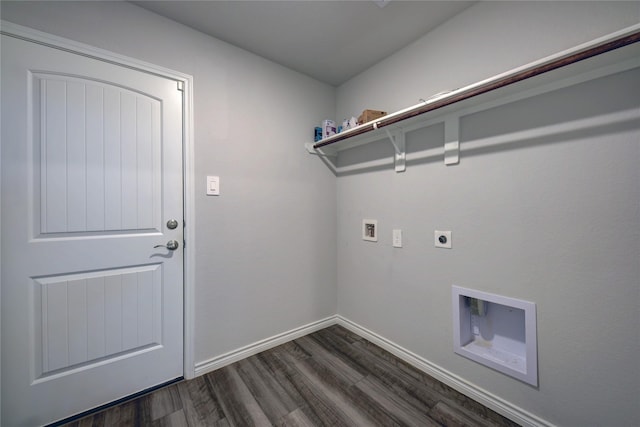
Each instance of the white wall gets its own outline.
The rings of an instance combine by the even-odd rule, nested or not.
[[[338,313],[484,390],[554,424],[566,426],[640,425],[640,410],[636,402],[640,389],[638,321],[640,317],[640,116],[640,70],[636,70],[465,117],[461,125],[461,164],[447,167],[442,161],[443,126],[437,125],[407,134],[408,156],[427,155],[424,159],[408,163],[406,173],[395,173],[391,165],[338,176]],[[640,21],[639,3],[544,2],[528,3],[483,2],[473,6],[425,37],[337,89],[339,118],[367,108],[394,110],[417,103],[418,98],[446,89],[460,87]],[[530,386],[453,353],[451,293],[452,284],[536,302],[537,306],[539,388]],[[341,153],[339,165],[352,165],[378,158],[391,159],[391,147],[383,141]],[[362,218],[377,218],[380,231],[378,244],[360,240]],[[433,248],[433,230],[453,230],[453,250]],[[403,229],[404,248],[392,249],[391,229]],[[507,135],[521,131],[522,139],[499,143]],[[545,135],[545,129],[559,125],[565,130]],[[634,113],[633,121],[621,118]]]
[[[320,118],[334,116],[335,89],[125,2],[2,2],[2,19],[194,75],[196,216],[197,224],[196,266],[195,349],[196,362],[204,361],[241,347],[334,314],[336,308],[335,211],[335,177],[319,162],[303,150],[303,143],[310,140],[313,128]],[[205,197],[205,178],[207,174],[220,175],[222,196]]]

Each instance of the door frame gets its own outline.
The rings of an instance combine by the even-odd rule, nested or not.
[[[183,92],[183,149],[183,205],[185,225],[184,232],[184,255],[183,264],[184,268],[183,287],[184,300],[183,329],[183,374],[186,379],[194,378],[195,374],[194,345],[194,329],[195,253],[195,238],[194,147],[193,94],[193,76],[177,71],[105,50],[72,40],[60,37],[6,21],[0,19],[0,34],[9,36],[105,62],[156,75],[176,81],[176,85],[182,86]],[[2,285],[0,275],[0,302]],[[1,177],[0,173],[0,201],[1,199]],[[1,393],[0,395],[0,415],[1,413]],[[0,271],[2,266],[0,252]]]

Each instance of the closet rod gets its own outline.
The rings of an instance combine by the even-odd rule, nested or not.
[[[640,30],[582,49],[575,52],[571,52],[561,56],[523,70],[490,80],[483,84],[471,85],[467,90],[463,88],[441,98],[403,111],[389,115],[342,133],[334,135],[313,145],[315,149],[327,146],[349,138],[367,133],[383,127],[391,125],[431,111],[445,107],[485,93],[529,79],[537,76],[614,50],[640,41]]]

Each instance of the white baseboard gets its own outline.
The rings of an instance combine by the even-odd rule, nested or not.
[[[219,356],[195,364],[195,376],[199,376],[223,367],[261,352],[317,331],[337,323],[337,316],[332,316],[294,329],[257,342]]]
[[[337,314],[336,323],[377,345],[420,370],[474,400],[517,423],[527,427],[550,427],[554,425],[482,389],[439,366],[434,364],[410,351],[351,321]]]

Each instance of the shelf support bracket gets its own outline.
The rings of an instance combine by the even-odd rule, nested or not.
[[[444,124],[445,126],[444,135],[445,139],[444,144],[444,161],[445,165],[453,165],[459,163],[459,116],[447,117]]]
[[[314,147],[314,143],[305,143],[305,147],[307,151],[311,154],[317,155],[320,157],[329,157],[334,158],[338,156],[336,154],[328,153],[323,152],[320,148],[316,149]]]
[[[391,133],[387,128],[385,130],[390,141],[394,148],[394,167],[396,172],[404,172],[406,169],[406,158],[405,135],[403,129],[398,129]]]

